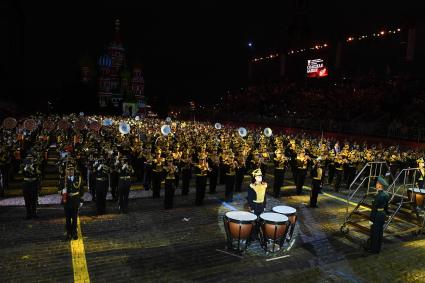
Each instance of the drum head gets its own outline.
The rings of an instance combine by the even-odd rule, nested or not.
[[[288,221],[288,217],[282,214],[271,212],[265,212],[267,213],[262,213],[260,216],[261,219],[265,221],[274,223],[278,224],[287,222]]]
[[[272,208],[272,211],[278,213],[287,215],[294,214],[296,213],[296,209],[292,207],[288,206],[287,206],[281,205],[283,206],[276,206]]]
[[[249,212],[243,211],[230,211],[225,214],[227,218],[233,220],[237,222],[251,222],[256,220],[257,218],[258,217],[254,214]]]

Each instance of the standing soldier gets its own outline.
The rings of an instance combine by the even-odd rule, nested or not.
[[[370,212],[371,229],[370,246],[368,250],[374,253],[379,253],[381,249],[381,245],[383,236],[383,227],[385,223],[386,213],[388,209],[388,205],[389,197],[388,193],[383,190],[389,185],[383,177],[379,176],[376,183],[376,187],[377,193],[373,202],[372,207],[371,214]]]
[[[75,173],[74,165],[71,165],[66,168],[65,180],[64,183],[64,187],[62,191],[62,197],[64,208],[66,220],[67,241],[71,239],[78,240],[77,229],[77,223],[78,211],[83,202],[83,188],[81,180],[81,175]]]
[[[246,159],[242,152],[240,152],[237,158],[237,166],[235,180],[235,191],[237,192],[241,192],[243,180],[245,175],[246,167]]]
[[[345,164],[343,156],[341,154],[337,154],[334,161],[335,167],[336,178],[334,187],[335,191],[335,192],[339,192],[342,180],[343,179],[344,165]]]
[[[197,164],[195,168],[196,176],[196,193],[195,204],[198,205],[202,205],[204,199],[206,187],[207,176],[209,169],[208,164],[206,160],[206,154],[201,154],[199,158],[199,163]]]
[[[275,198],[279,198],[280,196],[281,187],[283,186],[284,182],[284,178],[287,160],[283,153],[281,149],[277,149],[275,152],[275,156],[274,160],[275,166],[274,175],[274,179],[273,194]]]
[[[322,158],[318,157],[315,162],[313,166],[312,175],[312,185],[310,199],[310,207],[317,208],[317,198],[322,186],[322,182],[323,172],[321,164],[321,159]]]
[[[252,174],[254,181],[250,185],[247,191],[248,192],[247,197],[247,201],[249,210],[258,216],[263,213],[265,208],[266,202],[266,193],[267,183],[262,181],[262,174],[261,169],[258,168],[252,172]]]
[[[189,191],[189,186],[191,175],[191,158],[188,149],[184,149],[182,157],[180,162],[180,166],[182,173],[182,195],[188,195]]]
[[[113,157],[111,161],[110,171],[109,178],[110,176],[110,181],[111,193],[113,201],[117,201],[117,194],[119,179],[120,174],[119,174],[120,160],[120,155],[118,154],[117,156]]]
[[[236,161],[234,160],[234,156],[232,152],[230,152],[226,158],[225,169],[226,167],[225,190],[225,201],[228,202],[232,202],[233,200],[233,195],[235,183],[235,172],[237,165]]]
[[[156,155],[154,159],[153,160],[152,178],[153,198],[160,198],[160,194],[162,175],[163,173],[164,159],[161,155],[161,151],[162,152],[160,148],[157,148]]]
[[[166,158],[167,163],[165,167],[164,165],[164,170],[166,174],[165,179],[165,190],[164,203],[164,207],[165,209],[169,209],[173,208],[173,200],[175,188],[175,174],[177,170],[177,166],[174,165],[172,156],[170,156]]]
[[[144,151],[144,170],[143,186],[145,190],[150,190],[152,178],[152,161],[153,159],[151,151],[151,144],[147,144],[146,150],[145,148]]]
[[[218,179],[219,165],[220,161],[219,158],[218,153],[215,149],[209,156],[209,160],[208,158],[209,164],[209,168],[211,169],[209,172],[209,193],[212,194],[216,193],[217,179]]]
[[[301,149],[301,150],[297,157],[297,171],[296,175],[297,179],[296,186],[296,191],[299,196],[302,192],[302,190],[304,185],[306,174],[307,174],[308,160],[309,156],[305,155],[304,149]]]
[[[38,218],[37,213],[38,194],[39,186],[40,170],[36,167],[33,156],[29,153],[22,168],[20,171],[24,176],[24,180],[23,193],[25,203],[26,211],[26,215],[25,219]]]
[[[96,185],[95,183],[96,191],[96,199],[97,213],[101,215],[105,213],[106,209],[106,198],[108,190],[108,180],[109,168],[104,162],[103,158],[101,157],[98,161],[96,165],[95,171],[96,177]]]
[[[130,166],[127,159],[124,155],[124,157],[122,157],[121,163],[117,170],[119,174],[118,190],[119,198],[119,209],[120,213],[128,213],[128,201],[129,193],[131,185],[131,177],[134,173],[134,171],[131,165]]]

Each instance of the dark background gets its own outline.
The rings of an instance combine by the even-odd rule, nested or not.
[[[424,1],[275,1],[237,2],[197,1],[197,3],[153,1],[154,5],[142,5],[140,1],[37,1],[7,0],[0,3],[0,28],[2,32],[0,80],[2,87],[0,100],[17,102],[21,107],[29,109],[44,109],[48,101],[62,105],[62,110],[75,110],[79,108],[88,111],[96,102],[96,89],[81,88],[79,62],[84,55],[89,55],[94,65],[112,38],[114,20],[120,18],[123,42],[130,67],[136,64],[142,66],[146,84],[145,93],[149,100],[154,100],[159,107],[171,104],[182,104],[192,99],[204,103],[212,102],[227,89],[239,87],[248,84],[248,58],[260,54],[319,42],[330,41],[355,33],[370,33],[385,27],[409,26],[424,18]],[[254,43],[253,49],[246,46],[249,41]]]

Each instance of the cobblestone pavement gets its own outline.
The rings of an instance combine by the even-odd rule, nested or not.
[[[296,207],[299,214],[298,224],[299,231],[294,246],[286,253],[287,257],[275,258],[256,255],[235,256],[225,251],[225,237],[219,216],[232,207],[222,204],[223,186],[216,195],[208,195],[202,208],[194,206],[194,194],[183,197],[176,193],[174,210],[163,210],[163,199],[154,200],[145,196],[130,200],[130,214],[118,214],[116,204],[109,200],[106,215],[96,217],[94,205],[90,203],[85,204],[80,212],[81,229],[88,272],[91,282],[253,282],[335,282],[425,282],[425,236],[408,236],[384,241],[383,250],[380,255],[372,255],[363,251],[362,244],[366,239],[365,235],[351,231],[346,237],[339,232],[345,210],[345,204],[339,200],[323,195],[319,196],[319,208],[313,209],[307,207],[309,196],[306,190],[302,196],[296,196],[289,182],[283,197],[278,200],[269,198],[268,207],[283,203]],[[71,244],[64,240],[64,224],[63,209],[59,204],[41,206],[38,220],[23,221],[24,206],[0,206],[0,282],[74,282]],[[243,192],[232,205],[238,209],[243,207]]]

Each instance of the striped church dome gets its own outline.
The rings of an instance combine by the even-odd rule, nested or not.
[[[112,66],[112,60],[110,56],[106,54],[105,54],[101,56],[98,61],[98,65],[101,67],[105,67],[108,68]]]

